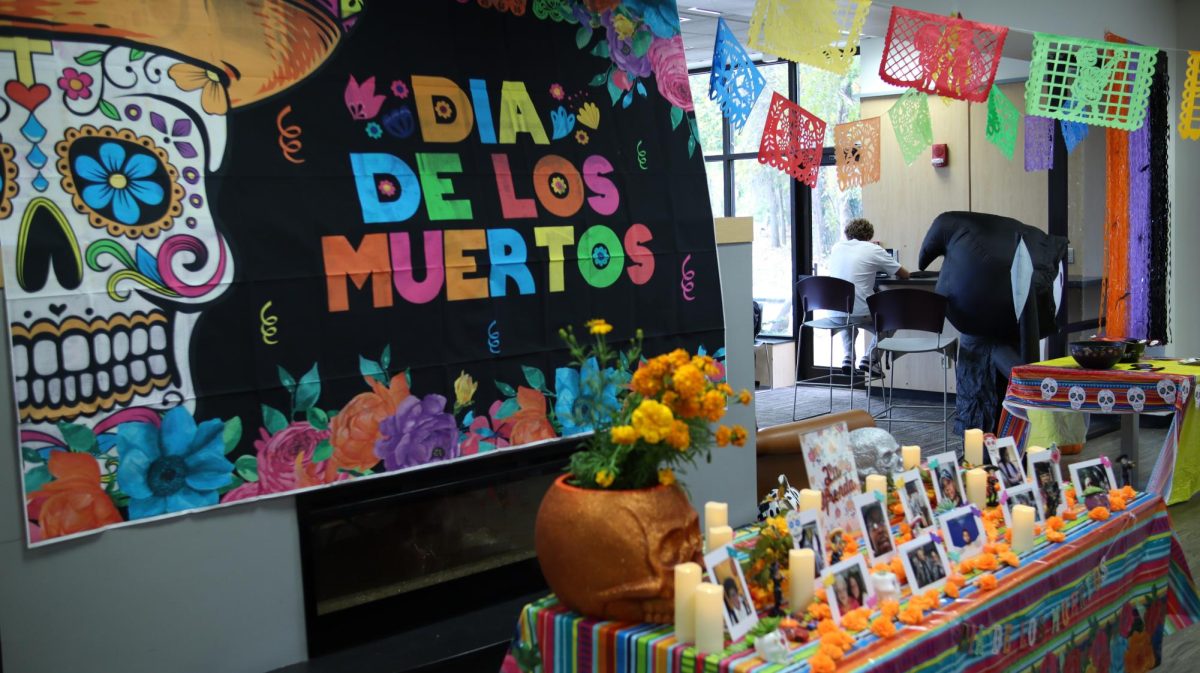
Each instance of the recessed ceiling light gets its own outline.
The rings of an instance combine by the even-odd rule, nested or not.
[[[720,16],[723,14],[719,11],[713,10],[697,7],[689,7],[688,11],[700,14],[712,16]]]

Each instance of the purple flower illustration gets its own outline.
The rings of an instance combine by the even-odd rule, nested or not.
[[[375,76],[370,77],[360,84],[351,74],[344,93],[344,101],[353,119],[360,120],[368,120],[374,118],[378,113],[386,97],[375,93]]]
[[[391,471],[457,457],[459,453],[457,428],[454,416],[445,412],[446,398],[435,393],[422,398],[412,395],[402,401],[393,415],[383,420],[379,426],[380,437],[375,443],[375,452],[384,462],[386,470]]]
[[[614,24],[614,17],[612,11],[606,11],[602,16],[602,23],[605,28],[611,58],[618,68],[624,71],[632,78],[648,77],[651,73],[651,64],[649,59],[645,54],[638,56],[635,52],[633,43],[638,32],[646,30],[644,24],[639,26],[628,39],[621,39]]]
[[[189,159],[197,157],[198,153],[190,142],[178,140],[190,135],[192,128],[191,119],[183,118],[176,120],[168,131],[165,118],[157,112],[150,112],[151,125],[162,134],[170,136],[164,140],[172,141],[181,156]]]

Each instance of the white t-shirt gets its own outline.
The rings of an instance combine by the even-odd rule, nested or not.
[[[853,315],[859,316],[869,314],[865,299],[874,293],[877,272],[881,271],[893,276],[901,266],[880,246],[871,242],[852,239],[840,241],[834,245],[828,259],[829,275],[852,282],[856,287]]]

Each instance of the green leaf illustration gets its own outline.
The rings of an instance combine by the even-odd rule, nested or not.
[[[498,380],[494,381],[496,386],[501,393],[507,397],[515,397],[516,391],[512,386]]]
[[[143,50],[134,48],[130,49],[129,56],[129,61],[135,61],[139,60],[144,57],[145,53]]]
[[[307,410],[306,415],[307,420],[311,426],[318,430],[326,430],[329,426],[329,417],[324,411],[317,407],[313,407]]]
[[[282,430],[287,427],[288,421],[282,412],[268,405],[261,405],[264,426],[270,434],[274,434]]]
[[[386,372],[390,365],[390,344],[385,346],[381,354],[380,363],[381,368]]]
[[[296,389],[293,413],[305,412],[315,405],[320,395],[321,386],[317,363],[312,368],[302,376]]]
[[[599,86],[604,85],[607,81],[609,75],[608,72],[602,72],[593,77],[589,84],[591,86]]]
[[[289,394],[294,396],[296,391],[296,382],[289,372],[281,366],[277,366],[278,374],[280,382],[289,392]]]
[[[591,51],[592,55],[602,58],[608,58],[610,55],[609,46],[607,41],[601,41],[596,44]]]
[[[236,416],[225,422],[223,432],[224,452],[227,454],[234,450],[240,441],[243,431],[242,422],[240,417]]]
[[[38,490],[44,485],[52,481],[52,477],[46,465],[40,465],[25,474],[24,479],[25,493],[29,494]]]
[[[496,418],[502,420],[511,416],[520,408],[515,398],[509,398],[503,402],[501,406],[497,411]]]
[[[387,385],[387,379],[384,371],[379,363],[364,357],[360,355],[359,360],[360,372],[364,378],[372,378],[378,381],[383,385]]]
[[[329,439],[323,439],[318,444],[314,450],[312,458],[312,462],[321,462],[329,459],[333,454],[334,449]]]
[[[248,482],[257,482],[259,477],[258,475],[257,460],[256,456],[244,455],[236,459],[235,464],[235,470],[238,476]]]
[[[522,365],[522,369],[526,380],[532,389],[539,390],[543,390],[546,382],[545,377],[541,370],[534,367]]]
[[[101,61],[104,56],[104,52],[97,50],[91,50],[80,55],[75,58],[75,62],[80,65],[87,66],[95,65]]]
[[[37,450],[30,447],[22,447],[22,458],[25,463],[34,464],[45,463],[47,459]]]
[[[684,116],[684,111],[678,107],[672,106],[670,116],[673,130],[678,127]]]
[[[576,37],[576,44],[579,49],[583,49],[591,40],[593,32],[591,26],[584,25],[577,30]]]
[[[74,452],[98,453],[98,447],[95,435],[92,430],[84,426],[64,422],[60,422],[58,427],[69,449]]]
[[[99,110],[104,116],[116,121],[120,121],[121,117],[115,106],[107,100],[101,99],[99,102]]]
[[[653,35],[650,31],[642,30],[634,34],[632,42],[633,53],[640,58],[646,54],[653,40]]]

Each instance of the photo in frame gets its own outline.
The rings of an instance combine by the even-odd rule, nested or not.
[[[857,516],[851,498],[861,492],[846,422],[839,422],[814,432],[803,434],[801,438],[802,453],[810,482],[810,488],[818,491],[822,494],[823,527],[832,534],[835,529],[842,529],[852,536],[858,532]]]
[[[937,526],[922,477],[920,469],[912,469],[897,475],[895,480],[897,484],[897,492],[905,512],[906,520],[916,535]]]
[[[1088,511],[1096,507],[1109,508],[1109,491],[1116,488],[1116,481],[1110,463],[1103,458],[1076,463],[1069,466],[1072,483],[1075,489],[1077,502],[1082,503]]]
[[[982,552],[986,537],[981,515],[978,509],[973,504],[954,509],[939,516],[942,537],[948,553],[957,561],[965,560],[975,556]]]
[[[788,528],[793,540],[793,548],[798,549],[813,549],[815,560],[815,577],[819,577],[827,564],[825,554],[825,537],[817,510],[797,511],[792,510],[785,516]]]
[[[872,491],[854,496],[853,503],[863,535],[867,556],[871,564],[889,560],[893,555],[896,548],[884,502],[877,492]]]
[[[997,475],[1001,480],[1002,486],[1007,489],[1025,483],[1025,476],[1022,470],[1022,455],[1015,442],[1014,437],[1002,437],[986,443],[989,464],[998,468]]]
[[[1035,508],[1035,522],[1041,523],[1045,518],[1042,506],[1038,501],[1035,484],[1024,483],[1020,485],[1002,490],[1001,495],[1002,510],[1007,528],[1011,528],[1013,524],[1012,519],[1012,510],[1017,505],[1025,505]]]
[[[869,572],[865,557],[859,553],[845,560],[830,566],[825,573],[823,581],[826,587],[827,602],[831,610],[833,621],[839,624],[843,615],[850,611],[864,606],[874,607],[876,600],[875,591],[869,579]]]
[[[758,617],[750,590],[740,565],[730,554],[731,545],[725,545],[704,555],[704,559],[710,581],[721,588],[723,597],[723,613],[726,626],[733,640],[738,640],[751,630],[758,621]]]
[[[1066,510],[1065,498],[1062,491],[1062,477],[1060,467],[1053,451],[1040,451],[1033,454],[1027,454],[1029,478],[1035,488],[1035,492],[1044,517],[1061,516]]]
[[[939,508],[951,507],[956,508],[966,504],[961,474],[956,454],[952,451],[936,455],[929,458],[928,463],[933,479],[934,490]]]
[[[899,552],[910,587],[914,593],[930,589],[940,589],[951,573],[951,567],[945,548],[936,542],[931,534],[923,534],[900,546]]]

